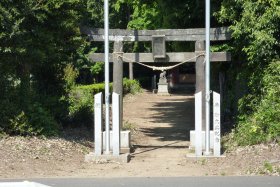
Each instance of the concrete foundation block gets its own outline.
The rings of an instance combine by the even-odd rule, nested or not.
[[[196,131],[192,130],[190,132],[190,144],[189,148],[192,149],[196,148],[195,147],[195,135],[196,137],[195,132]],[[214,132],[212,131],[210,131],[210,149],[214,149],[213,148]],[[202,149],[205,149],[205,131],[202,131]]]
[[[130,141],[131,143],[131,132],[129,131],[121,131],[120,134],[120,145],[121,153],[130,153],[131,146]],[[103,152],[106,148],[106,138],[105,131],[103,131]],[[112,131],[110,131],[110,150],[112,150]]]
[[[118,156],[110,154],[108,155],[105,154],[101,155],[96,155],[92,152],[88,153],[90,154],[85,155],[85,162],[94,162],[98,164],[98,163],[115,162],[124,163],[128,163],[130,160],[130,155],[127,153],[118,155]]]

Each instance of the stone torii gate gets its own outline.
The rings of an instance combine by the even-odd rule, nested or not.
[[[133,79],[133,62],[148,63],[164,62],[167,63],[179,63],[187,59],[191,59],[187,62],[196,62],[196,93],[202,91],[204,96],[205,86],[205,68],[204,57],[199,55],[205,51],[205,28],[199,29],[173,29],[151,30],[133,30],[111,29],[109,31],[109,40],[114,42],[114,53],[119,55],[109,54],[109,61],[113,62],[113,91],[119,94],[122,99],[122,89],[123,67],[123,61],[129,63],[129,78]],[[162,37],[164,41],[182,41],[191,42],[195,41],[195,52],[177,52],[165,53],[165,49],[157,49],[151,53],[123,53],[123,42],[149,41],[152,42],[154,37]],[[211,33],[210,38],[211,41],[223,41],[231,39],[231,34],[226,26],[219,28],[212,28],[210,32]],[[90,41],[103,42],[104,40],[104,29],[95,29],[84,27],[80,29],[83,34],[87,35]],[[231,61],[231,54],[228,52],[213,52],[211,55],[211,62],[220,62]],[[104,61],[104,53],[94,53],[90,55],[90,59],[95,62],[98,61]],[[155,58],[154,56],[162,53],[166,57]],[[204,129],[205,123],[203,118],[203,125],[202,129]],[[124,60],[129,58],[129,62]],[[117,58],[121,56],[124,58]]]
[[[109,31],[109,41],[114,42],[113,54],[109,53],[109,61],[113,63],[113,92],[114,92],[120,95],[120,126],[122,126],[122,113],[123,79],[123,62],[129,63],[129,78],[133,80],[133,63],[153,63],[155,66],[157,62],[164,63],[171,63],[176,64],[184,62],[195,62],[196,74],[196,93],[202,92],[202,131],[205,130],[205,66],[205,62],[203,54],[205,53],[205,28],[200,28],[198,29],[172,29],[150,30],[133,30],[111,29]],[[124,42],[138,42],[136,41],[145,42],[152,42],[153,49],[153,53],[123,53],[123,46]],[[176,41],[195,42],[195,52],[174,52],[166,53],[165,48],[165,41]],[[219,28],[214,28],[210,29],[210,41],[223,41],[232,39],[228,27],[221,27]],[[84,27],[81,29],[81,33],[87,35],[90,41],[103,42],[105,37],[104,34],[104,29],[99,29]],[[231,54],[227,52],[213,52],[210,56],[210,62],[220,62],[231,61]],[[92,61],[104,61],[104,53],[94,53],[89,56]]]

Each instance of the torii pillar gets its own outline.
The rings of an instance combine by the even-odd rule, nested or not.
[[[201,56],[203,55],[196,57],[196,65],[195,63],[196,71],[196,88],[195,93],[202,92],[202,131],[205,131],[206,127],[205,118],[205,56]],[[196,41],[195,44],[195,51],[196,55],[198,55],[205,51],[205,41]]]
[[[121,57],[123,53],[123,42],[121,41],[115,41],[114,44],[114,54],[115,52],[113,63],[113,92],[119,94],[120,98],[120,117],[119,115],[120,123],[120,129],[122,128],[123,124],[123,61]]]

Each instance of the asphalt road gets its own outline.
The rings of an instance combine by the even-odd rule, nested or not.
[[[42,184],[53,187],[118,187],[116,186],[125,187],[280,187],[280,177],[228,177],[175,177],[153,178],[51,178],[35,179],[13,180],[0,180],[0,187],[5,187],[6,182],[15,182],[30,181]],[[20,187],[20,185],[16,185],[15,187]],[[23,186],[29,186],[28,184]],[[32,186],[37,186],[33,184]],[[11,185],[6,185],[7,187]]]

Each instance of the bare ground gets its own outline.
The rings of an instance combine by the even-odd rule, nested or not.
[[[194,176],[217,175],[280,175],[280,145],[275,143],[271,144],[235,148],[233,151],[224,153],[225,158],[199,158],[201,159],[187,158],[186,155],[191,151],[188,149],[189,141],[189,130],[194,129],[194,115],[193,111],[194,105],[194,99],[192,95],[188,94],[180,94],[168,96],[159,96],[146,91],[135,96],[127,96],[124,101],[124,119],[126,125],[131,124],[133,150],[131,161],[128,163],[107,162],[89,163],[84,162],[84,155],[93,149],[92,133],[87,129],[68,129],[63,132],[60,138],[47,139],[32,137],[5,137],[0,140],[0,178],[68,177],[127,177],[131,176],[138,177],[169,176]]]

